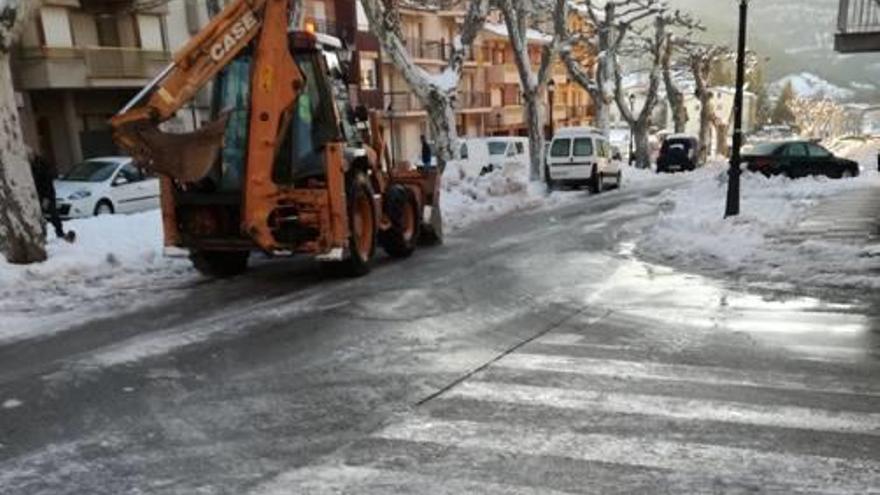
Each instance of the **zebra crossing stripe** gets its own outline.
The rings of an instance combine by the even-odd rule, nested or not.
[[[328,465],[301,468],[281,475],[249,493],[253,495],[280,495],[303,494],[315,495],[349,493],[360,495],[387,495],[391,493],[413,493],[439,495],[479,494],[488,495],[567,495],[567,492],[505,484],[475,481],[459,478],[441,478],[410,473],[356,466]]]
[[[521,353],[506,356],[498,361],[493,366],[516,370],[541,371],[587,375],[697,383],[712,385],[728,385],[825,393],[841,393],[875,397],[880,397],[880,393],[867,384],[857,388],[841,383],[826,385],[818,384],[815,376],[801,375],[781,372],[754,370],[740,370],[728,368],[674,364],[651,362]]]
[[[593,343],[586,341],[582,335],[566,333],[551,333],[536,339],[533,343],[538,344],[556,346],[569,346],[590,348],[608,350],[620,350],[624,351],[634,349],[631,345]]]
[[[443,421],[427,418],[413,417],[379,431],[373,436],[386,439],[435,444],[465,449],[486,450],[502,453],[562,457],[582,461],[671,470],[699,479],[731,479],[763,485],[772,483],[790,486],[796,490],[861,494],[873,492],[880,477],[880,464],[867,460],[804,455],[794,455],[706,444],[648,440],[639,438],[601,434],[580,434],[566,431],[533,429],[520,426],[464,421]]]
[[[635,394],[618,393],[531,386],[495,382],[473,381],[464,383],[446,393],[445,398],[462,398],[485,401],[581,410],[587,412],[634,413],[687,420],[710,421],[836,432],[880,435],[880,413],[866,413],[842,412],[791,406],[768,406],[737,402]]]

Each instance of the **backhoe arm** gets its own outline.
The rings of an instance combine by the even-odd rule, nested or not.
[[[184,182],[197,181],[206,175],[215,162],[222,146],[226,120],[225,116],[190,134],[167,134],[159,131],[158,125],[166,121],[193,99],[195,95],[255,39],[268,22],[283,25],[282,33],[286,33],[288,15],[280,15],[276,6],[267,9],[268,3],[278,4],[277,0],[236,0],[215,17],[174,56],[173,62],[111,120],[116,143],[146,168]]]

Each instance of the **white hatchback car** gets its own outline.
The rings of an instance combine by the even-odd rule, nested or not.
[[[135,166],[131,157],[102,157],[87,160],[76,165],[67,173],[54,182],[59,215],[64,219],[85,217],[106,214],[135,212],[158,208],[160,203],[160,183],[157,177],[148,175],[141,169]]]
[[[605,190],[610,183],[617,187],[621,185],[622,175],[621,162],[614,152],[607,138],[598,130],[586,127],[562,128],[556,133],[550,145],[546,163],[547,180],[551,187],[558,185],[588,186],[595,193]]]

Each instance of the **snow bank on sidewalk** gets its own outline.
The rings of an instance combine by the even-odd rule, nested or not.
[[[559,205],[585,193],[574,191],[555,191],[549,195],[543,182],[529,182],[528,170],[521,166],[508,166],[501,170],[479,177],[468,177],[455,165],[450,165],[444,173],[441,197],[441,207],[444,218],[444,225],[447,232],[453,232],[483,221],[492,220],[513,212]]]
[[[29,265],[12,265],[0,257],[0,341],[4,340],[5,334],[17,331],[10,323],[15,313],[21,318],[50,311],[54,313],[83,308],[87,303],[98,300],[109,300],[118,296],[118,292],[138,289],[138,295],[130,296],[129,306],[150,296],[150,283],[158,279],[186,274],[191,270],[186,260],[163,258],[163,250],[160,212],[155,210],[131,215],[111,215],[65,222],[65,228],[77,232],[77,241],[71,245],[51,235],[47,244],[48,258],[46,262]]]
[[[666,191],[661,199],[661,211],[655,223],[637,236],[637,252],[644,256],[677,265],[765,280],[822,286],[880,287],[879,277],[865,277],[866,270],[877,267],[866,248],[800,235],[792,235],[808,216],[811,208],[823,201],[858,190],[880,188],[880,177],[864,165],[865,171],[858,179],[834,180],[822,177],[793,180],[782,177],[767,178],[761,175],[746,173],[742,176],[741,214],[735,218],[724,219],[727,184],[726,172],[706,174],[684,188]],[[866,161],[875,156],[876,148],[865,150],[864,145],[853,151]]]

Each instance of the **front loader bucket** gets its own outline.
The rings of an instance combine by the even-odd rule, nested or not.
[[[139,122],[133,123],[119,129],[116,136],[118,143],[144,168],[182,182],[196,182],[207,176],[217,160],[222,148],[228,116],[224,116],[203,126],[194,132],[177,134],[163,132],[151,123]]]

